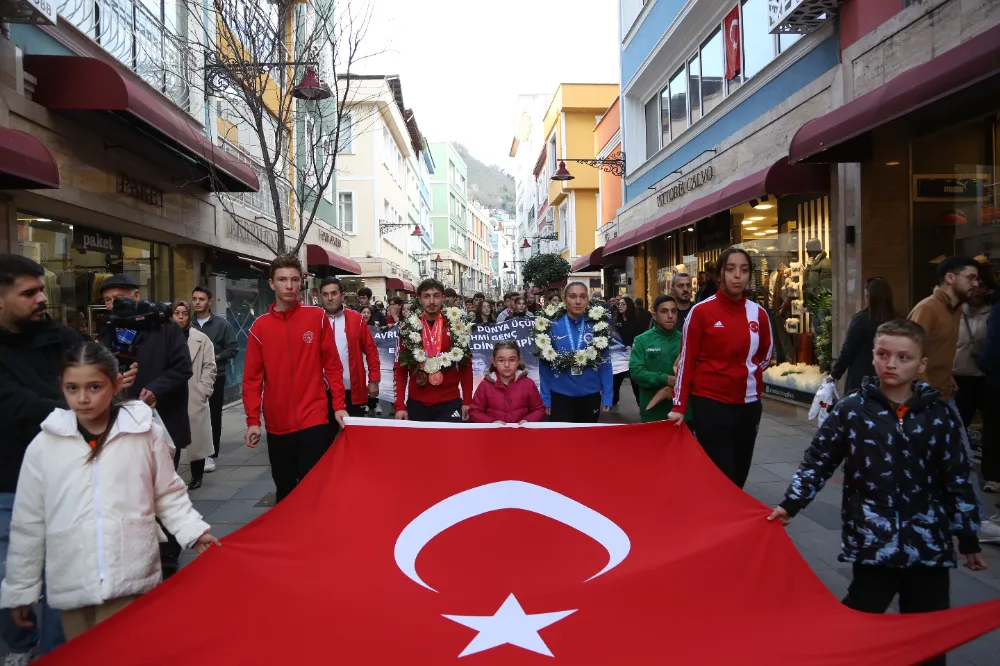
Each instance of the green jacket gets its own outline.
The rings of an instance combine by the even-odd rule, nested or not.
[[[646,422],[665,420],[672,408],[672,401],[663,401],[647,412],[645,407],[659,389],[668,384],[669,377],[674,374],[673,366],[680,352],[682,336],[678,329],[668,333],[655,326],[636,337],[632,347],[629,366],[630,381],[639,387],[639,405],[641,421]]]

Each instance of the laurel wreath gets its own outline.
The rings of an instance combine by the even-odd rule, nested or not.
[[[534,343],[537,356],[554,370],[569,370],[575,368],[582,370],[586,368],[598,369],[602,361],[601,354],[609,346],[610,320],[610,313],[603,305],[590,305],[585,314],[586,320],[592,322],[593,337],[586,348],[572,351],[559,352],[554,348],[550,334],[555,322],[564,316],[568,316],[565,305],[561,304],[547,306],[541,314],[536,315],[534,326]]]
[[[471,326],[464,311],[457,307],[452,306],[444,309],[441,314],[447,320],[451,346],[449,350],[434,357],[428,357],[423,347],[423,325],[421,318],[422,310],[418,307],[399,323],[398,337],[399,341],[398,362],[403,366],[424,371],[431,374],[450,367],[454,364],[469,364],[473,360],[469,346],[471,338]]]

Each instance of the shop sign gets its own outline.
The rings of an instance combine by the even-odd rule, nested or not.
[[[73,235],[73,248],[83,251],[91,251],[120,256],[122,252],[122,239],[121,235],[107,233],[91,229],[74,224]]]
[[[276,230],[268,229],[256,223],[241,218],[239,222],[231,215],[229,219],[228,233],[229,237],[247,244],[252,245],[266,249],[270,249],[278,247],[278,242]]]
[[[699,252],[728,248],[731,244],[731,222],[730,215],[727,211],[699,221],[696,226],[697,248]]]
[[[323,229],[318,229],[318,236],[321,242],[329,243],[335,247],[340,248],[342,247],[342,239],[336,235]]]
[[[763,384],[763,393],[765,395],[805,405],[810,405],[814,397],[814,394],[792,388],[781,386],[776,386],[765,381]]]
[[[662,207],[687,193],[695,190],[711,182],[714,178],[714,166],[708,166],[696,172],[691,173],[685,178],[677,181],[660,192],[657,197],[657,205]]]
[[[969,202],[986,201],[990,181],[987,175],[979,174],[967,175],[914,175],[914,202],[947,202],[964,201]]]
[[[139,200],[149,205],[162,208],[163,206],[163,191],[160,190],[148,184],[133,178],[123,173],[119,173],[116,180],[118,192]]]

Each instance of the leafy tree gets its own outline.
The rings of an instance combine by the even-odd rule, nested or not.
[[[557,283],[566,280],[572,265],[566,260],[554,253],[533,255],[525,264],[522,270],[522,276],[526,285],[543,288],[552,283]]]

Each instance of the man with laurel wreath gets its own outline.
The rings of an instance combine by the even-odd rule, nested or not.
[[[576,423],[596,423],[601,413],[610,411],[613,397],[613,372],[609,354],[610,336],[609,312],[603,305],[590,303],[587,286],[580,282],[571,282],[565,287],[563,302],[557,305],[549,305],[539,312],[535,320],[535,347],[539,356],[540,394],[552,421]]]
[[[472,357],[469,347],[471,328],[462,309],[454,306],[442,309],[445,289],[436,279],[425,279],[417,288],[419,307],[400,322],[398,351],[394,370],[396,419],[430,422],[457,422],[468,421],[473,390]]]

